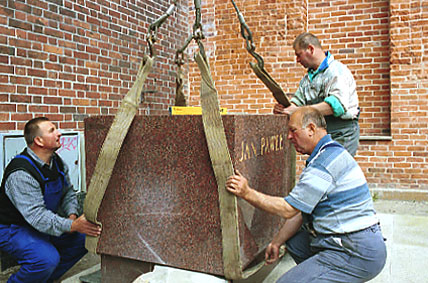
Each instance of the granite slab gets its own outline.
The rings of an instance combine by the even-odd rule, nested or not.
[[[101,254],[219,275],[223,275],[222,244],[217,186],[211,164],[204,134],[201,116],[179,115],[181,116],[136,116],[124,141],[98,214],[98,219],[103,225],[103,231],[96,251]],[[227,115],[222,117],[232,162],[235,168],[248,178],[250,185],[265,193],[278,196],[285,196],[293,186],[295,175],[295,154],[291,144],[286,138],[288,118],[284,116],[272,115]],[[243,201],[238,201],[238,209],[242,264],[245,269],[262,252],[285,220],[256,209]],[[110,116],[97,116],[85,119],[85,140],[87,180],[91,177],[103,142],[114,117]]]

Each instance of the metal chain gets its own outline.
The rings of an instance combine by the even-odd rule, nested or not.
[[[206,61],[206,56],[205,49],[203,45],[202,40],[206,38],[205,37],[203,33],[202,25],[201,10],[201,0],[194,0],[195,10],[195,22],[193,26],[193,37],[196,41],[198,45],[200,52],[203,56]]]
[[[186,40],[184,44],[181,48],[176,51],[175,63],[180,66],[184,64],[184,52],[187,48],[190,43],[194,37],[193,38],[193,34],[191,34]]]
[[[201,52],[201,53],[204,57],[206,59],[205,49],[202,43],[202,40],[206,38],[205,37],[203,33],[201,13],[201,0],[194,0],[195,12],[195,21],[193,25],[193,31],[191,35],[187,38],[182,48],[178,49],[176,53],[175,63],[179,66],[183,65],[184,63],[184,56],[183,54],[192,40],[196,41]]]
[[[201,0],[194,0],[195,12],[195,21],[193,25],[193,30],[192,32],[185,41],[182,47],[176,51],[175,59],[175,63],[178,67],[177,76],[177,90],[182,90],[184,81],[178,77],[183,73],[181,69],[184,64],[184,52],[190,44],[192,40],[195,40],[199,48],[200,53],[206,62],[207,59],[204,47],[202,41],[205,37],[203,33],[202,19],[201,14]],[[176,98],[184,95],[176,93]],[[176,100],[176,104],[178,103]]]
[[[153,44],[157,41],[158,37],[157,38],[158,31],[161,26],[169,16],[171,16],[174,10],[177,5],[178,0],[173,0],[172,4],[169,7],[165,14],[164,14],[149,26],[149,29],[147,35],[147,41],[149,46],[150,54],[151,57],[156,56]]]
[[[241,28],[241,33],[242,37],[246,40],[246,48],[249,53],[257,60],[258,65],[262,70],[264,67],[264,61],[262,57],[258,54],[255,51],[255,45],[253,42],[252,34],[248,26],[245,22],[245,20],[242,14],[238,8],[234,0],[231,0],[232,3],[237,13]]]

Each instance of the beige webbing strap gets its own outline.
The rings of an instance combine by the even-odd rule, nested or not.
[[[133,119],[137,112],[143,85],[153,65],[153,58],[146,55],[139,69],[136,80],[131,88],[123,99],[105,140],[97,160],[94,172],[91,178],[84,204],[84,214],[87,220],[102,225],[97,220],[97,214],[107,187],[119,152]],[[96,253],[98,238],[96,237],[87,236],[85,245],[88,251]]]
[[[223,257],[224,274],[226,278],[235,280],[247,278],[259,271],[265,264],[264,260],[256,265],[243,271],[240,255],[240,250],[237,203],[237,197],[226,191],[226,181],[234,172],[227,144],[226,137],[219,109],[220,108],[217,93],[210,72],[208,64],[200,52],[195,54],[195,58],[201,73],[201,90],[200,88],[203,125],[213,169],[217,183],[219,198],[219,205],[222,235]],[[284,248],[281,248],[280,256],[284,255]]]
[[[268,88],[272,93],[277,102],[281,104],[285,107],[287,107],[291,105],[289,100],[285,93],[282,89],[270,75],[266,72],[264,68],[260,68],[258,64],[251,62],[250,61],[250,65],[257,76]]]
[[[242,269],[240,257],[240,250],[237,211],[237,198],[226,190],[226,181],[228,177],[234,174],[234,170],[229,153],[224,129],[219,109],[219,104],[216,90],[210,72],[208,64],[200,52],[195,54],[195,58],[201,73],[201,87],[200,91],[202,112],[203,125],[213,169],[217,182],[219,198],[219,205],[222,233],[223,259],[224,273],[226,278],[231,279],[238,279],[242,278]]]

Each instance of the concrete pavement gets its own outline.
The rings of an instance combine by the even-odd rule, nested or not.
[[[382,229],[386,242],[388,253],[387,263],[382,272],[374,279],[369,283],[428,283],[428,203],[422,202],[376,200],[375,205],[381,224]],[[294,266],[294,261],[287,255],[274,268],[267,269],[259,274],[248,280],[236,282],[234,283],[273,283],[285,272]],[[83,274],[94,272],[100,268],[98,256],[91,255],[86,257],[82,261],[86,269],[72,272],[65,276],[62,282],[67,283],[80,283],[78,278]],[[5,282],[5,276],[10,270],[1,274],[0,278],[0,282]]]
[[[421,202],[395,201],[378,200],[374,203],[379,217],[384,237],[388,239],[386,242],[388,255],[386,264],[383,270],[377,277],[370,281],[370,283],[428,283],[428,204]],[[285,271],[294,266],[292,259],[288,256],[283,259],[272,271],[266,278],[261,281],[252,281],[251,283],[261,282],[266,283],[274,283]],[[244,283],[250,283],[249,281]]]

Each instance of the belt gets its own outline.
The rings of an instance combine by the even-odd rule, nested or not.
[[[344,233],[339,233],[327,234],[317,233],[314,231],[317,236],[328,237],[337,237],[350,235],[354,234],[368,230],[372,228],[374,228],[380,225],[379,221],[378,223],[372,225],[368,227],[358,230],[350,232]]]

